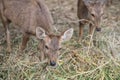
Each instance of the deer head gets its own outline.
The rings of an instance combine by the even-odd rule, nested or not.
[[[57,62],[56,62],[58,58],[58,54],[61,49],[62,45],[61,47],[61,43],[66,41],[70,40],[73,34],[73,29],[72,28],[67,30],[63,33],[60,35],[56,35],[46,34],[44,29],[43,29],[39,27],[37,27],[36,30],[36,35],[38,39],[43,39],[44,41],[44,45],[45,43],[44,47],[45,53],[44,54],[48,57],[50,65],[52,66],[56,66]]]
[[[104,13],[105,12],[103,12],[105,7],[106,1],[107,0],[83,0],[85,5],[87,8],[88,9],[88,13],[90,20],[92,20],[93,23],[96,28],[96,31],[101,31],[100,24],[101,19]]]

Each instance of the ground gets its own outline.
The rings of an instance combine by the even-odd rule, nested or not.
[[[102,31],[100,32],[96,32],[93,36],[93,38],[89,39],[88,32],[88,28],[86,25],[84,32],[85,32],[84,37],[81,43],[78,42],[78,19],[76,13],[76,8],[77,0],[45,0],[45,1],[49,8],[53,17],[55,24],[54,24],[58,31],[61,32],[69,28],[74,28],[74,34],[71,40],[67,42],[63,43],[63,47],[61,51],[60,50],[60,54],[59,58],[60,58],[58,67],[54,68],[50,67],[51,66],[45,64],[46,60],[42,61],[39,61],[38,55],[40,54],[38,49],[37,51],[37,48],[38,42],[36,38],[32,36],[25,50],[21,55],[19,51],[19,46],[21,42],[22,34],[17,30],[12,27],[12,24],[10,29],[12,40],[12,51],[10,54],[6,52],[6,45],[4,29],[1,23],[0,26],[0,80],[120,80],[120,28],[120,1],[118,0],[114,0],[112,4],[112,5],[107,8],[106,8],[104,16],[102,22],[101,21]]]

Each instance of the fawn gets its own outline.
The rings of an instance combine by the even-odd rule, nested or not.
[[[77,9],[77,15],[79,19],[85,19],[91,21],[93,24],[90,23],[89,26],[89,34],[92,34],[94,29],[96,29],[96,31],[101,31],[100,25],[101,19],[104,13],[104,9],[107,1],[105,0],[78,0]],[[81,41],[83,33],[83,28],[85,24],[86,23],[84,23],[80,21],[79,24],[79,38]]]
[[[10,53],[11,49],[11,42],[9,28],[9,24],[11,23],[17,27],[15,28],[20,28],[18,29],[22,32],[23,36],[22,45],[21,43],[20,50],[22,51],[24,50],[28,41],[30,36],[34,36],[39,40],[39,44],[38,46],[41,51],[41,56],[40,54],[42,61],[46,55],[47,56],[49,60],[49,62],[51,66],[55,66],[58,57],[58,53],[61,48],[61,44],[62,42],[70,40],[70,39],[72,36],[73,32],[73,28],[71,28],[67,30],[61,34],[57,35],[53,34],[54,29],[53,24],[53,20],[49,10],[47,6],[46,6],[44,1],[40,0],[0,0],[1,7],[0,8],[0,16],[2,20],[2,22],[6,32],[7,49]]]

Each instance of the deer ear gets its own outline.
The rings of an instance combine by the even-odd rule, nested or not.
[[[61,37],[61,40],[62,42],[70,40],[73,34],[73,30],[74,32],[73,28],[69,28],[71,29],[66,30]]]
[[[94,5],[93,2],[94,1],[87,0],[83,0],[84,3],[88,8]]]
[[[83,0],[83,1],[86,6],[90,6],[90,2],[87,0]]]
[[[101,0],[101,5],[105,7],[105,5],[109,2],[107,0],[103,0],[102,2]]]
[[[43,28],[39,27],[37,27],[36,30],[36,35],[38,39],[44,39],[46,37],[45,30]]]

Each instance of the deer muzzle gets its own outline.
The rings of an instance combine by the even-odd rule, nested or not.
[[[52,66],[56,66],[56,62],[54,61],[50,61],[50,65]]]

